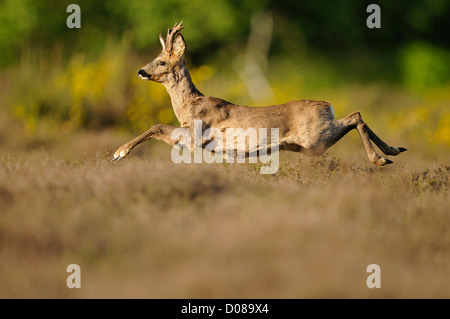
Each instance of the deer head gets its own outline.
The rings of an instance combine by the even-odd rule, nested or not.
[[[183,57],[186,48],[186,44],[183,37],[179,32],[183,29],[182,22],[179,24],[175,24],[173,28],[168,29],[166,40],[160,33],[159,38],[163,49],[159,56],[154,60],[142,68],[138,72],[138,76],[145,80],[151,80],[160,83],[167,83],[170,79],[172,77],[176,79],[176,75],[179,69],[181,69],[184,65],[184,61]]]

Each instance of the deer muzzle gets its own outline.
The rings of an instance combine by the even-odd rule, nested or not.
[[[145,70],[141,69],[137,72],[137,74],[140,78],[145,80],[149,80],[151,79],[151,75],[146,72]]]

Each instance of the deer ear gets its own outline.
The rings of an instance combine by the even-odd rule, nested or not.
[[[172,48],[172,52],[175,56],[180,57],[185,53],[186,45],[186,44],[182,35],[178,33],[176,36],[176,37],[173,42]]]
[[[161,33],[159,36],[159,38],[160,42],[163,48],[164,51],[166,48],[165,40],[162,35]]]

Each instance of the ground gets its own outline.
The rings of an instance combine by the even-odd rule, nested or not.
[[[419,150],[411,149],[397,157],[388,157],[396,163],[385,167],[377,167],[370,163],[356,132],[340,142],[322,157],[308,158],[298,153],[280,152],[280,170],[275,175],[260,175],[260,164],[174,164],[170,158],[170,147],[153,140],[141,145],[119,163],[109,163],[113,151],[131,136],[104,131],[75,134],[50,143],[6,144],[0,160],[0,298],[53,298],[413,298],[450,298],[450,292],[450,206],[448,193],[450,169],[448,158],[425,159]],[[69,289],[66,284],[68,264],[79,264],[81,271],[81,288]],[[366,284],[369,264],[378,264],[381,270],[381,288],[368,288]]]

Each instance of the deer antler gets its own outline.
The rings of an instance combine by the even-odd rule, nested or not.
[[[175,23],[174,27],[170,29],[168,29],[167,35],[164,48],[166,51],[171,52],[174,39],[175,35],[185,27],[183,26],[182,25],[182,20],[178,25]]]

